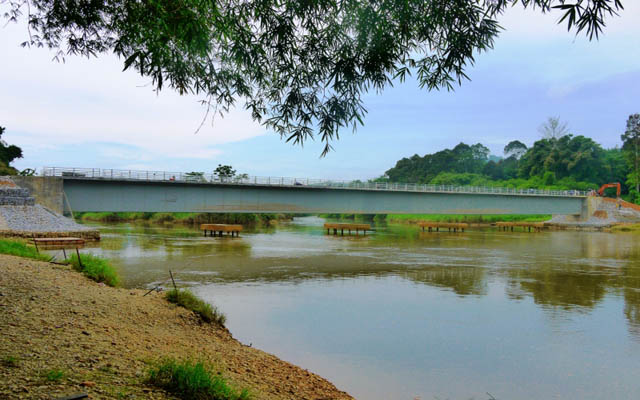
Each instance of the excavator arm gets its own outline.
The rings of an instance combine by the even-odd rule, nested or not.
[[[605,189],[615,187],[616,189],[616,197],[619,198],[621,194],[621,187],[620,183],[608,183],[603,185],[598,189],[598,193],[600,197],[604,196],[604,193]]]

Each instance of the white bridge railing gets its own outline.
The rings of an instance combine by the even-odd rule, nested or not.
[[[346,181],[319,179],[280,177],[269,177],[249,176],[244,174],[227,177],[214,174],[155,171],[124,170],[110,169],[46,167],[42,171],[41,176],[54,176],[69,179],[129,180],[138,181],[151,181],[183,183],[187,182],[207,184],[254,185],[287,186],[321,188],[400,191],[421,192],[454,193],[503,194],[514,195],[543,196],[580,197],[588,196],[588,192],[576,190],[557,190],[523,189],[496,187],[459,186],[441,185],[379,182],[364,182],[357,180]]]

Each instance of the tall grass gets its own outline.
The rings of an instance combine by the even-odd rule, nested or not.
[[[103,282],[108,285],[116,288],[120,283],[120,279],[115,269],[111,266],[107,260],[90,254],[81,255],[80,261],[76,254],[72,254],[71,258],[68,260],[74,269],[84,274],[91,279],[99,282]]]
[[[207,303],[195,295],[190,291],[186,289],[172,289],[166,293],[166,299],[170,302],[176,304],[194,312],[200,316],[205,322],[212,322],[222,327],[226,321],[226,316],[215,307]]]
[[[43,254],[38,253],[35,247],[29,246],[23,242],[11,240],[0,239],[0,254],[6,254],[39,260],[46,261],[50,260],[50,256]]]
[[[202,400],[206,399],[217,400],[244,400],[250,398],[249,392],[245,389],[240,391],[234,388],[227,382],[225,378],[215,372],[211,366],[201,361],[179,361],[172,358],[165,358],[156,363],[148,372],[146,381],[151,384],[174,394],[178,397],[185,400]]]

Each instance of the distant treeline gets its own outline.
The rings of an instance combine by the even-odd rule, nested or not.
[[[540,139],[530,148],[518,141],[512,141],[504,147],[504,157],[491,156],[488,148],[481,144],[469,145],[461,143],[453,148],[422,156],[417,155],[399,160],[394,167],[386,171],[385,175],[375,180],[382,181],[463,186],[496,186],[513,188],[566,189],[576,189],[583,190],[596,189],[602,184],[612,182],[621,182],[623,197],[634,202],[640,201],[640,197],[635,187],[633,166],[621,148],[604,149],[592,139],[582,136],[565,135],[557,138]]]
[[[137,222],[160,223],[175,223],[190,224],[211,223],[253,225],[267,225],[276,220],[288,220],[294,217],[290,214],[267,214],[245,213],[193,213],[189,212],[175,213],[133,212],[85,212],[75,214],[75,218],[85,221],[112,222]]]

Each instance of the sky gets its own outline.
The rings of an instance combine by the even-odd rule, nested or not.
[[[589,136],[606,148],[618,146],[628,116],[640,110],[640,1],[627,1],[620,16],[609,19],[605,33],[597,42],[567,32],[564,25],[556,25],[560,15],[513,8],[499,20],[504,28],[493,49],[477,56],[475,65],[466,71],[470,78],[453,92],[421,90],[412,78],[379,94],[371,93],[364,96],[367,115],[357,133],[347,129],[334,144],[334,151],[321,158],[322,142],[307,142],[304,147],[291,145],[253,120],[244,109],[235,109],[223,118],[208,119],[201,130],[195,133],[206,113],[197,96],[181,96],[167,89],[155,94],[147,80],[130,71],[122,72],[123,61],[112,55],[101,55],[97,58],[67,57],[64,63],[52,61],[53,53],[47,49],[25,49],[18,45],[28,37],[24,24],[0,24],[0,125],[8,128],[2,139],[23,148],[24,157],[12,164],[18,169],[31,168],[41,170],[44,166],[128,169],[183,172],[196,171],[211,172],[219,164],[230,164],[239,172],[251,175],[343,179],[367,179],[380,176],[401,158],[431,153],[463,143],[482,143],[499,157],[508,142],[516,139],[530,145],[541,137],[538,128],[549,116],[557,116],[568,123],[571,134]]]

